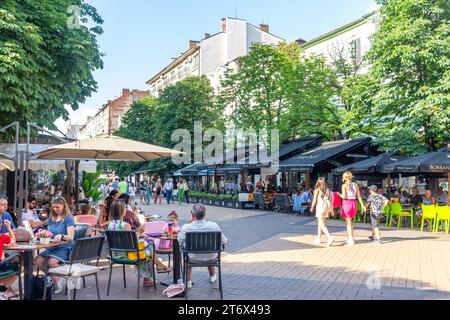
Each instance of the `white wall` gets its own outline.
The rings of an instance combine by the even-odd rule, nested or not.
[[[205,75],[214,75],[218,66],[226,64],[227,60],[226,49],[227,51],[227,37],[225,33],[220,33],[209,38],[202,40],[200,46],[200,74]]]
[[[375,31],[376,31],[378,15],[375,15],[368,18],[365,23],[327,40],[316,44],[304,50],[306,54],[319,55],[323,56],[328,62],[333,61],[331,57],[338,48],[345,48],[345,51],[348,57],[350,57],[351,43],[355,40],[360,39],[361,49],[361,56],[364,56],[368,52],[371,47],[371,38]],[[366,72],[368,68],[368,64],[364,64],[361,71]]]

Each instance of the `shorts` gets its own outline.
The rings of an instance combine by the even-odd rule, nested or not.
[[[374,229],[375,228],[379,228],[380,220],[382,216],[383,215],[374,216],[376,215],[370,214],[372,228]]]
[[[73,248],[74,247],[70,244],[66,245],[64,245],[56,247],[51,247],[47,249],[38,255],[45,257],[51,257],[64,261],[68,261],[70,256],[70,253]]]

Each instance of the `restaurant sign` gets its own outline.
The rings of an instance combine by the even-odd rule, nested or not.
[[[446,173],[450,172],[450,165],[429,165],[427,169],[431,172],[436,173]]]

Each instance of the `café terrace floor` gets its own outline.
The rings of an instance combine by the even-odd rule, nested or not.
[[[382,228],[383,243],[379,246],[368,239],[370,224],[357,223],[355,227],[356,245],[346,246],[346,230],[343,221],[328,220],[329,228],[336,240],[334,246],[330,248],[312,243],[317,230],[317,225],[313,217],[299,217],[292,214],[276,213],[271,211],[241,210],[207,206],[207,219],[218,222],[229,241],[222,259],[224,299],[281,300],[324,299],[328,300],[357,299],[450,299],[450,239],[442,231],[437,235],[412,229]],[[105,296],[109,271],[108,266],[99,273],[101,299],[136,300],[136,270],[127,268],[127,288],[123,289],[122,266],[115,266],[110,297]],[[207,269],[194,269],[193,276],[194,287],[189,291],[189,300],[209,300],[220,299],[218,283],[210,284]],[[192,204],[152,205],[140,207],[145,211],[165,217],[172,209],[177,211],[183,224],[189,217]],[[158,284],[156,293],[152,287],[141,289],[141,300],[169,299],[162,294],[165,287]],[[87,278],[87,289],[77,290],[77,299],[97,300],[93,278]],[[158,280],[170,280],[173,274],[159,274]],[[57,300],[68,299],[63,294],[52,297]],[[101,264],[108,265],[105,259]]]

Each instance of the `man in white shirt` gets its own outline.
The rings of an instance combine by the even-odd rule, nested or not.
[[[22,216],[22,221],[27,221],[31,224],[30,225],[34,232],[35,231],[46,224],[46,221],[41,221],[36,211],[37,202],[35,197],[31,195],[29,196],[28,196]]]
[[[182,248],[186,241],[186,233],[189,232],[214,231],[221,231],[219,225],[215,222],[205,220],[206,213],[206,209],[204,205],[200,204],[195,204],[191,212],[192,218],[187,224],[183,225],[180,232],[178,236],[178,240]],[[196,260],[209,260],[217,258],[217,254],[213,253],[211,254],[190,254],[189,257]],[[210,281],[211,283],[215,282],[217,278],[215,274],[215,267],[207,267],[210,275]],[[188,268],[187,273],[188,273],[187,277],[188,281],[187,284],[187,288],[192,288],[192,268]],[[222,245],[226,244],[228,240],[222,232]]]

